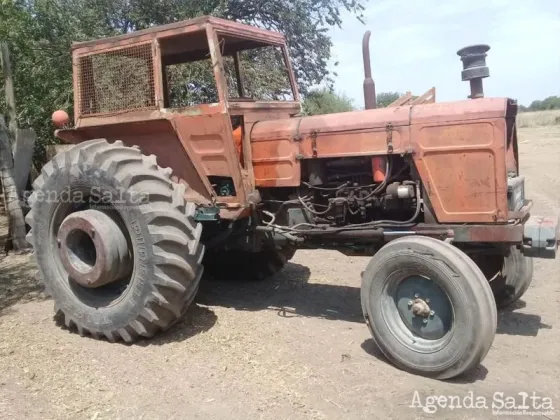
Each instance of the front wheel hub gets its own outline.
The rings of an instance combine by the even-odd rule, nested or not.
[[[98,210],[90,210],[92,209],[73,213],[66,217],[60,226],[57,237],[60,257],[63,266],[73,280],[82,286],[90,288],[96,288],[116,281],[131,273],[132,269],[132,263],[126,238],[118,224],[108,215]]]
[[[419,275],[411,275],[402,280],[394,290],[394,298],[397,305],[397,309],[404,324],[409,330],[417,336],[429,340],[438,340],[443,338],[451,329],[453,320],[453,311],[451,303],[445,291],[435,282],[429,278]]]

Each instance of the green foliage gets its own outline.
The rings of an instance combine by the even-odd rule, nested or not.
[[[377,105],[378,108],[382,108],[386,107],[395,101],[400,97],[402,96],[402,93],[396,92],[381,92],[376,95],[376,99]]]
[[[214,77],[212,65],[210,59],[200,60],[201,61],[175,64],[166,67],[167,80],[167,84],[169,91],[169,107],[174,108],[186,107],[206,103],[214,103],[218,101],[218,93]]]
[[[542,111],[560,109],[560,96],[550,96],[542,100],[535,100],[531,103],[529,107],[522,106],[518,107],[521,112],[534,111]]]
[[[289,77],[281,49],[277,47],[268,46],[242,51],[240,54],[240,64],[245,92],[244,96],[258,100],[293,100],[293,96],[290,85]],[[230,68],[233,75],[235,75],[233,68]],[[237,89],[237,82],[233,83]],[[240,96],[237,94],[232,97]]]
[[[303,113],[306,115],[317,115],[353,111],[354,107],[351,99],[343,95],[338,94],[326,88],[310,91],[305,97],[303,104]]]
[[[345,9],[360,19],[363,9],[362,0],[294,0],[275,1],[263,0],[248,1],[240,0],[0,0],[0,40],[7,40],[11,52],[16,94],[19,125],[23,127],[32,127],[37,131],[40,149],[54,141],[50,116],[55,109],[63,108],[72,116],[73,108],[71,46],[72,41],[80,41],[126,33],[153,26],[209,14],[283,32],[287,37],[292,63],[300,89],[305,94],[310,87],[324,82],[331,83],[327,67],[332,44],[327,32],[328,26],[341,25],[340,13]],[[4,111],[4,92],[0,91],[0,114]]]

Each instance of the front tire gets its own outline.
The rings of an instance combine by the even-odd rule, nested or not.
[[[120,141],[110,144],[105,140],[90,140],[82,143],[65,152],[59,154],[43,168],[41,175],[34,183],[34,192],[29,200],[31,210],[25,220],[32,227],[27,239],[34,246],[34,256],[47,293],[54,298],[56,316],[69,328],[96,338],[106,337],[110,341],[123,340],[130,343],[141,337],[151,337],[175,323],[186,310],[197,292],[203,269],[201,263],[204,249],[200,241],[202,226],[193,219],[195,207],[184,200],[185,187],[170,181],[171,169],[163,169],[157,165],[155,156],[143,156],[137,147],[125,147]],[[60,244],[60,226],[70,217],[76,219],[85,214],[101,215],[114,221],[113,232],[125,238],[129,253],[118,257],[130,262],[126,274],[107,283],[102,277],[97,283],[87,285],[72,278],[67,264],[70,260],[79,262],[77,269],[95,272],[98,265],[105,262],[94,242],[99,239],[100,232],[77,231],[79,235],[72,233],[73,242]],[[60,250],[74,248],[70,259]],[[102,239],[110,246],[111,236]]]
[[[497,324],[497,311],[492,293],[485,277],[473,261],[463,252],[449,244],[432,238],[417,236],[398,239],[390,242],[374,255],[363,275],[361,294],[362,306],[366,322],[375,341],[382,352],[398,368],[417,374],[442,379],[455,377],[476,367],[485,357],[493,341]]]

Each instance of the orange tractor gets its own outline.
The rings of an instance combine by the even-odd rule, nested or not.
[[[69,328],[94,337],[131,342],[168,328],[184,314],[197,293],[204,266],[208,275],[262,279],[280,270],[299,247],[337,249],[343,253],[373,257],[362,277],[361,297],[365,321],[382,352],[399,368],[437,378],[451,378],[477,366],[491,347],[496,328],[496,306],[512,303],[524,293],[532,278],[532,257],[555,258],[558,245],[558,221],[530,215],[531,202],[525,198],[523,177],[519,173],[516,122],[517,104],[509,98],[483,98],[482,78],[489,74],[484,59],[487,47],[475,46],[459,51],[463,61],[463,79],[471,81],[471,100],[434,104],[434,91],[414,100],[410,95],[387,108],[317,116],[300,116],[300,97],[283,35],[208,16],[109,38],[73,44],[74,124],[55,131],[58,138],[75,145],[45,165],[29,200],[29,238],[47,292],[54,298],[57,317]],[[366,59],[366,108],[375,108],[374,86]]]

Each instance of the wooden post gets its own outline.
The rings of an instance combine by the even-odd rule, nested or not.
[[[0,55],[4,78],[4,83],[6,100],[9,122],[8,126],[10,135],[10,143],[14,144],[16,140],[17,126],[17,119],[14,86],[12,74],[11,65],[8,46],[6,42],[0,42]]]
[[[3,116],[0,114],[0,177],[9,224],[9,238],[7,245],[11,244],[12,248],[17,251],[26,249],[30,246],[26,239],[26,226],[13,174],[13,161],[11,149],[8,137],[8,133],[5,125]]]

